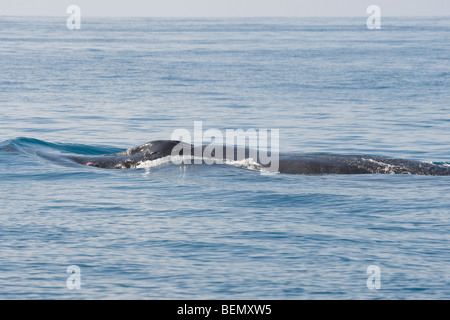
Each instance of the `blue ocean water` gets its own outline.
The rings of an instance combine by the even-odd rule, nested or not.
[[[109,170],[52,162],[37,156],[37,152],[98,154],[118,152],[156,139],[168,139],[176,128],[193,129],[194,121],[202,121],[204,129],[280,129],[280,151],[370,154],[432,162],[450,162],[450,18],[382,18],[382,30],[367,30],[365,18],[136,19],[83,18],[81,30],[67,30],[65,18],[0,17],[0,286],[0,299],[416,299],[450,299],[450,177],[402,175],[266,175],[228,165],[163,165],[144,170]],[[79,266],[81,289],[69,290],[67,266]],[[379,266],[381,289],[369,289],[367,268],[372,265]]]

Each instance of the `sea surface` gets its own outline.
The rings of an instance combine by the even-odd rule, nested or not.
[[[321,152],[341,154],[368,154],[448,164],[450,160],[450,18],[383,18],[381,30],[368,30],[365,16],[358,18],[250,18],[222,19],[82,18],[80,30],[68,30],[65,17],[0,17],[0,299],[450,299],[450,177],[403,175],[269,175],[231,165],[177,165],[169,163],[132,170],[108,170],[40,158],[39,153],[93,155],[118,152],[152,140],[169,139],[175,129],[193,130],[195,121],[202,121],[203,129],[279,129],[281,152]],[[71,273],[69,266],[78,266],[80,272]]]

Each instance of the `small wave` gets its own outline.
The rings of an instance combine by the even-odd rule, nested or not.
[[[35,153],[35,151],[42,151],[45,149],[46,151],[67,153],[89,155],[99,155],[118,152],[123,150],[123,148],[110,147],[100,146],[93,146],[82,144],[60,143],[53,143],[33,138],[22,137],[18,137],[18,138],[7,140],[0,144],[0,150],[7,152],[16,152]]]
[[[431,162],[432,164],[439,165],[446,167],[450,167],[450,162]]]
[[[25,148],[29,148],[34,146],[35,148],[42,147],[47,147],[51,148],[54,147],[54,144],[41,140],[32,138],[20,137],[18,138],[12,139],[4,141],[0,144],[1,150],[4,151],[14,151],[18,152],[23,149]]]

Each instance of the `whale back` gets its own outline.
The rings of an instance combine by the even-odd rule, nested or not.
[[[446,175],[450,176],[450,167],[417,161],[366,155],[305,154],[280,154],[278,172],[290,174],[371,174],[375,173],[384,174]],[[194,146],[190,144],[175,140],[155,140],[119,153],[96,156],[72,156],[66,157],[78,163],[101,168],[120,169],[136,168],[140,163],[172,155],[189,155],[194,156],[207,154],[208,157],[234,161],[251,158],[260,163],[259,155],[248,148],[232,147],[232,155],[228,154],[229,150],[225,147],[218,147],[211,152],[208,146]],[[220,150],[220,154],[214,153]]]

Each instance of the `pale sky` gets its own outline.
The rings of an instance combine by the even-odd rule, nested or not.
[[[307,17],[340,16],[344,17],[367,16],[366,9],[369,5],[379,5],[383,16],[450,16],[450,0],[317,0],[124,0],[120,1],[116,0],[0,0],[0,15],[12,15],[19,16],[23,15],[46,16],[66,16],[66,8],[70,5],[76,5],[80,7],[82,16],[137,16],[160,17],[219,17],[290,16]]]

